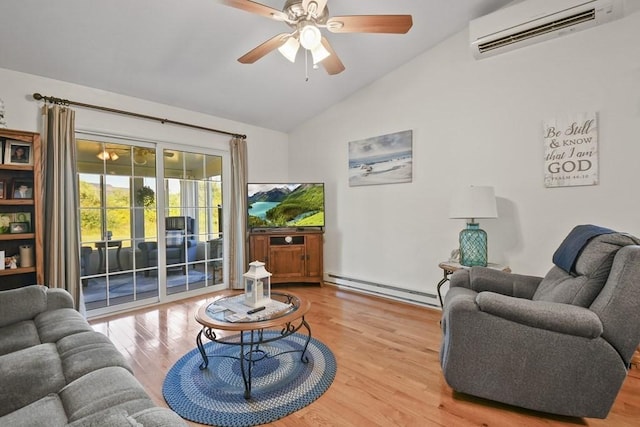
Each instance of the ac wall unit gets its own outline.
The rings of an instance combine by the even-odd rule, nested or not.
[[[525,0],[471,21],[469,25],[471,47],[474,55],[478,59],[494,55],[535,43],[558,37],[614,20],[623,16],[623,5],[622,0]]]

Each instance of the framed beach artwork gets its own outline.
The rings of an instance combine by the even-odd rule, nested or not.
[[[358,186],[403,183],[412,182],[412,130],[407,130],[390,134],[368,138],[363,140],[349,142],[349,186]]]

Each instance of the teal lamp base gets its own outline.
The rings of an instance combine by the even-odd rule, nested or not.
[[[467,228],[461,231],[459,235],[460,253],[460,264],[464,266],[487,266],[487,235],[485,231],[479,228],[479,223],[467,223]]]

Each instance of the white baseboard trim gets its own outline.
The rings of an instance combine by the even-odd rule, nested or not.
[[[359,279],[342,276],[334,273],[325,273],[324,282],[344,289],[356,291],[372,295],[379,296],[413,304],[441,309],[436,295],[430,293],[406,289],[390,285],[377,283]]]

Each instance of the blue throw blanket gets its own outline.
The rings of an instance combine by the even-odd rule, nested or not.
[[[615,233],[615,231],[610,229],[593,225],[579,225],[574,228],[564,240],[554,254],[553,259],[554,264],[566,271],[570,273],[580,252],[589,240],[599,235]]]

